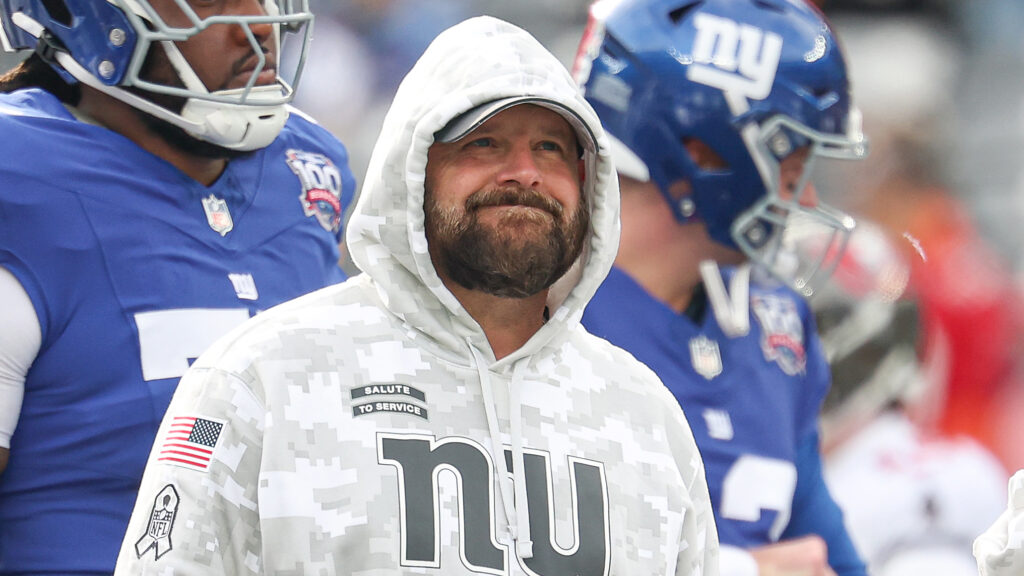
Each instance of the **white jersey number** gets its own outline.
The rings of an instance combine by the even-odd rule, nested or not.
[[[145,381],[181,377],[189,367],[190,361],[196,358],[220,337],[250,318],[247,308],[232,309],[183,309],[156,311],[135,314],[135,320],[138,330],[142,371]]]
[[[760,517],[762,510],[776,511],[778,514],[770,529],[769,536],[773,542],[778,540],[789,521],[791,514],[792,501],[796,486],[797,474],[795,466],[792,462],[747,454],[740,457],[733,465],[725,476],[722,489],[721,516],[728,519],[751,522],[757,521]]]

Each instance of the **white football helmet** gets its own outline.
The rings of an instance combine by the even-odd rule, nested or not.
[[[910,266],[896,246],[876,224],[862,219],[851,236],[849,244],[834,273],[811,300],[823,349],[832,369],[833,382],[822,411],[822,444],[827,449],[854,432],[892,403],[916,404],[941,376],[933,372],[930,358],[921,358],[920,342],[923,335],[917,303],[909,289]]]

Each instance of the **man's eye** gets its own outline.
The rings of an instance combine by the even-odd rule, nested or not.
[[[562,147],[559,143],[551,141],[545,141],[540,143],[540,147],[542,150],[551,151],[561,151]]]
[[[483,137],[472,140],[466,146],[477,147],[488,147],[492,145],[493,141],[491,138]]]

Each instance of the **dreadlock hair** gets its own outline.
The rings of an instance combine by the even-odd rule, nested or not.
[[[33,53],[16,67],[0,77],[0,91],[5,93],[26,88],[40,88],[50,93],[66,104],[73,106],[77,105],[81,97],[81,87],[77,84],[69,84],[58,74],[56,70],[37,53]]]

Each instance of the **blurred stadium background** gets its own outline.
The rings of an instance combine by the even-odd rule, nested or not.
[[[928,170],[967,204],[982,233],[1016,272],[1024,269],[1024,244],[1019,224],[1024,216],[1024,33],[1024,3],[1017,0],[815,0],[831,19],[847,51],[856,97],[865,115],[865,129],[876,144],[873,163],[884,161],[886,132],[910,133],[929,154]],[[588,0],[311,0],[318,18],[310,62],[296,103],[332,130],[351,148],[353,171],[361,176],[394,88],[431,39],[447,26],[473,15],[488,14],[514,22],[530,31],[569,66],[585,24]],[[825,193],[839,197],[843,206],[865,185],[858,180],[873,171],[860,166]],[[0,71],[15,65],[19,57],[0,53]]]
[[[838,31],[849,61],[855,94],[865,117],[865,129],[876,145],[869,163],[851,169],[822,191],[833,202],[852,209],[861,201],[860,192],[877,184],[869,178],[884,173],[877,168],[900,153],[889,142],[911,142],[929,177],[964,202],[981,232],[1015,273],[1024,270],[1024,245],[1020,223],[1024,218],[1024,65],[1024,3],[1017,0],[817,0]],[[432,38],[443,29],[468,16],[488,13],[525,27],[570,67],[586,18],[588,0],[312,0],[318,19],[310,64],[297,103],[333,131],[351,148],[353,171],[361,176],[394,88]]]

